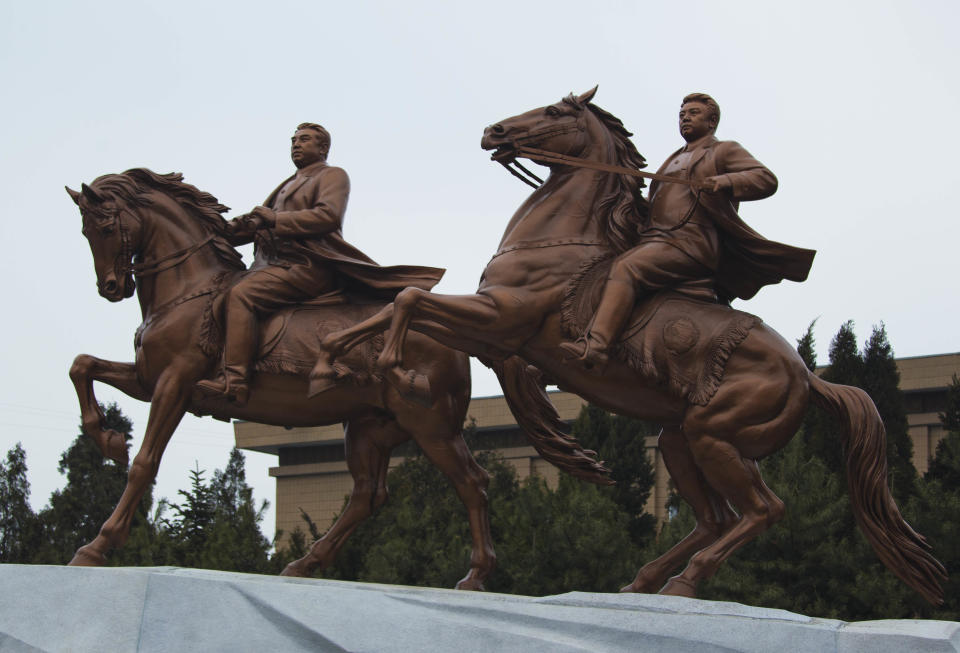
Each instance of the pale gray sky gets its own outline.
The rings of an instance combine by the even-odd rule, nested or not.
[[[488,159],[478,144],[484,125],[600,84],[595,102],[623,119],[653,169],[681,143],[675,123],[681,97],[692,90],[711,93],[723,110],[718,136],[739,141],[778,175],[781,188],[773,198],[741,207],[744,218],[766,237],[819,250],[808,282],[769,287],[740,307],[759,315],[793,343],[816,317],[820,359],[842,321],[855,319],[861,342],[883,320],[898,357],[960,351],[956,271],[960,234],[954,197],[960,182],[958,130],[948,127],[960,100],[956,71],[960,53],[955,37],[960,9],[956,2],[518,2],[305,2],[157,3],[108,1],[92,3],[44,2],[12,4],[0,22],[0,77],[4,93],[0,192],[3,298],[7,308],[0,347],[4,372],[0,400],[0,455],[21,440],[26,449],[36,508],[64,481],[56,472],[57,458],[76,434],[79,410],[66,370],[78,352],[128,362],[140,314],[135,300],[112,305],[99,297],[78,211],[62,188],[137,166],[184,173],[187,180],[242,213],[257,205],[293,169],[288,156],[289,136],[300,121],[322,122],[334,136],[330,161],[347,169],[353,184],[345,231],[346,238],[383,264],[412,263],[449,268],[439,292],[471,293],[509,218],[529,190]],[[225,464],[233,440],[231,426],[189,417],[175,434],[161,467],[156,495],[175,498],[195,460],[209,472]],[[248,474],[259,498],[275,499],[270,456],[248,453]],[[117,402],[134,421],[137,448],[146,423],[147,406],[100,385],[99,399]],[[500,394],[494,376],[475,366],[474,395]]]

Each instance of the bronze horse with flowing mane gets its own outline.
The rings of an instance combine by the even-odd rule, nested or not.
[[[945,569],[929,552],[925,541],[902,518],[886,484],[885,430],[872,400],[859,388],[829,384],[808,371],[796,351],[779,335],[755,318],[726,356],[719,384],[697,400],[621,357],[613,357],[602,376],[564,362],[558,346],[571,337],[568,316],[563,316],[571,279],[582,278],[589,262],[623,251],[642,215],[636,177],[556,162],[544,183],[522,204],[508,224],[497,252],[485,269],[476,295],[446,296],[409,288],[378,314],[352,328],[327,336],[321,345],[325,353],[311,374],[318,388],[337,381],[335,360],[357,344],[390,327],[378,365],[399,390],[414,401],[427,397],[428,381],[407,382],[418,363],[406,358],[402,348],[410,329],[481,358],[495,369],[514,414],[545,458],[574,475],[598,481],[596,463],[559,430],[559,420],[543,389],[546,380],[612,411],[663,424],[658,446],[677,489],[696,514],[696,528],[666,554],[642,567],[626,591],[695,596],[697,586],[736,550],[775,524],[784,514],[784,503],[763,483],[757,461],[781,449],[798,430],[811,399],[841,420],[847,455],[848,487],[857,521],[876,553],[892,572],[932,603],[941,603]],[[486,129],[481,143],[499,162],[511,162],[525,147],[579,158],[591,163],[636,169],[645,164],[619,119],[591,103],[595,90],[499,122]],[[672,334],[681,346],[685,337],[712,326],[702,320]],[[713,304],[702,310],[730,314],[746,314]],[[669,575],[689,559],[679,576]]]
[[[152,405],[141,448],[130,466],[128,482],[117,506],[94,540],[78,549],[70,565],[103,565],[107,551],[122,545],[128,537],[134,511],[149,483],[155,478],[166,445],[186,411],[284,426],[313,426],[343,422],[347,466],[355,482],[347,507],[336,522],[303,558],[288,565],[283,574],[303,576],[328,566],[353,530],[387,499],[386,476],[391,449],[404,442],[414,439],[429,459],[449,477],[468,512],[472,536],[470,570],[456,587],[479,590],[495,565],[486,496],[488,474],[475,462],[461,435],[470,396],[469,358],[422,335],[404,346],[404,355],[424,372],[437,392],[425,405],[411,406],[372,367],[375,350],[350,364],[362,372],[367,361],[370,373],[312,399],[307,397],[307,374],[317,357],[318,323],[342,328],[370,316],[385,304],[360,301],[312,308],[296,329],[288,325],[285,333],[315,346],[301,374],[261,371],[253,377],[249,402],[243,408],[221,399],[194,398],[194,385],[217,368],[220,343],[215,336],[215,298],[245,267],[230,243],[222,213],[228,210],[211,195],[183,182],[180,174],[159,175],[143,168],[101,177],[78,192],[67,189],[82,212],[84,232],[92,251],[100,294],[114,303],[137,293],[144,318],[135,338],[136,362],[119,363],[79,354],[70,371],[80,402],[83,430],[105,456],[123,465],[129,460],[123,436],[102,426],[104,417],[93,394],[93,381],[106,383]]]

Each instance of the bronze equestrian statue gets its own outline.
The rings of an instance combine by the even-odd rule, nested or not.
[[[644,162],[619,119],[591,102],[597,89],[490,125],[480,143],[508,168],[521,156],[547,164],[551,174],[514,213],[474,295],[446,296],[411,287],[398,294],[394,302],[366,321],[323,338],[323,353],[311,375],[317,388],[339,383],[338,358],[389,327],[378,365],[389,381],[412,402],[429,401],[429,379],[414,379],[418,362],[406,359],[403,346],[411,329],[478,357],[496,370],[513,414],[545,458],[576,475],[593,477],[588,455],[562,429],[543,387],[553,383],[609,410],[663,424],[658,446],[679,493],[692,507],[697,519],[693,531],[664,555],[642,567],[625,591],[695,596],[697,585],[739,548],[780,521],[785,504],[765,485],[756,462],[782,448],[796,433],[812,400],[840,419],[847,456],[848,487],[856,519],[878,556],[893,573],[935,605],[942,601],[945,571],[922,538],[903,519],[886,485],[885,428],[870,397],[859,388],[831,384],[810,373],[793,347],[756,317],[731,308],[718,299],[752,295],[761,286],[781,278],[804,278],[813,253],[790,248],[791,258],[779,269],[729,237],[738,230],[756,245],[765,242],[736,218],[736,199],[769,195],[771,182],[742,194],[732,167],[748,156],[737,146],[712,141],[711,112],[702,110],[688,128],[703,131],[700,144],[686,161],[687,170],[668,168],[676,177],[641,172]],[[693,208],[681,231],[707,228],[691,239],[706,257],[699,268],[688,264],[673,287],[666,278],[652,285],[663,288],[634,307],[627,296],[607,300],[610,305],[632,309],[622,328],[611,320],[605,343],[590,339],[589,329],[607,278],[625,278],[634,293],[633,276],[609,272],[656,241],[659,256],[671,239],[653,240],[649,229],[676,226],[677,213],[645,213],[646,204],[637,197],[642,176],[659,178],[667,198]],[[573,351],[589,363],[591,346],[601,355],[592,358],[606,366],[602,376],[569,359],[571,342],[582,338],[586,346]],[[757,264],[751,274],[740,262],[727,269],[731,249]],[[702,207],[689,198],[680,183],[701,190]],[[707,105],[701,100],[685,103],[685,121],[691,109]],[[705,294],[699,276],[716,281]],[[770,255],[785,246],[767,245]],[[686,560],[685,569],[670,576]]]
[[[440,279],[444,270],[409,266],[383,268],[345,241],[341,231],[349,193],[349,180],[345,170],[326,164],[331,142],[328,130],[315,123],[301,123],[291,140],[291,157],[298,170],[271,193],[264,204],[228,223],[231,244],[238,245],[255,242],[255,258],[250,270],[225,291],[225,336],[223,369],[216,379],[199,381],[196,388],[210,396],[221,395],[240,405],[246,403],[249,393],[248,380],[257,342],[257,323],[277,311],[337,291],[342,281],[394,294],[408,286],[430,290]]]
[[[318,339],[330,331],[342,330],[380,311],[399,289],[409,285],[428,291],[444,270],[407,266],[381,268],[343,240],[340,230],[349,187],[345,172],[324,164],[329,142],[320,126],[304,123],[297,129],[292,149],[298,172],[249,215],[229,223],[220,215],[228,210],[211,195],[183,182],[180,174],[161,175],[142,168],[102,176],[78,192],[67,189],[82,213],[83,231],[93,255],[99,294],[113,303],[137,294],[144,318],[135,335],[135,362],[121,363],[79,354],[69,371],[80,402],[83,429],[104,456],[126,466],[128,455],[123,436],[103,427],[104,418],[93,392],[93,381],[105,383],[152,405],[141,448],[130,466],[128,482],[118,504],[94,540],[78,549],[70,565],[103,565],[108,551],[125,543],[136,507],[158,470],[165,447],[186,411],[284,426],[310,426],[344,423],[346,462],[355,483],[345,511],[304,557],[287,566],[284,575],[305,576],[328,566],[359,523],[387,500],[386,478],[391,449],[413,438],[430,460],[447,475],[467,509],[472,536],[470,569],[457,588],[479,590],[495,566],[486,494],[488,475],[474,460],[463,439],[462,428],[470,397],[469,358],[424,336],[413,337],[403,346],[404,356],[428,377],[433,398],[412,406],[373,367],[382,342],[359,348],[338,365],[343,381],[316,397],[307,398],[308,374],[318,356]],[[256,241],[256,262],[247,272],[233,242]],[[226,372],[196,390],[197,383],[222,370],[221,353],[225,347]],[[226,316],[226,346],[223,335],[223,312]],[[254,360],[256,373],[248,377]]]

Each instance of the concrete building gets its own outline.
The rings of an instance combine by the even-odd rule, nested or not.
[[[236,447],[276,455],[279,463],[268,472],[276,479],[276,528],[288,533],[301,524],[300,509],[304,510],[323,529],[343,507],[344,498],[352,490],[352,480],[345,464],[342,427],[338,425],[306,428],[285,428],[246,422],[234,422]],[[960,353],[897,359],[908,416],[909,431],[914,447],[913,464],[921,474],[925,472],[938,442],[944,435],[938,414],[944,410],[948,388],[954,374],[960,374]],[[473,398],[468,411],[468,419],[475,422],[481,449],[495,449],[514,466],[521,480],[534,473],[542,476],[551,485],[556,483],[559,471],[540,457],[517,426],[502,396]],[[656,437],[646,437],[646,447],[656,472],[656,481],[646,509],[660,519],[664,518],[669,490],[669,478],[656,446]],[[550,396],[562,419],[569,423],[576,418],[585,402],[575,394],[553,391]],[[399,448],[391,460],[391,467],[402,462],[405,449]]]

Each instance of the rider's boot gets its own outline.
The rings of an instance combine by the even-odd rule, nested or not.
[[[256,332],[257,324],[255,314],[238,303],[232,301],[228,303],[226,314],[226,334],[224,346],[224,368],[215,378],[199,381],[195,386],[203,395],[224,397],[236,405],[245,405],[249,397],[248,375],[256,344]]]
[[[586,335],[573,342],[560,343],[559,348],[571,358],[577,359],[586,370],[601,374],[609,362],[609,350],[612,344],[616,342],[623,327],[632,312],[636,296],[633,284],[615,279],[608,279],[593,322]]]

